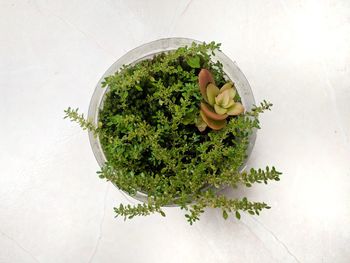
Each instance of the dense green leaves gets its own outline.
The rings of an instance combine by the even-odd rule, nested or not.
[[[266,182],[270,180],[279,180],[280,173],[273,168],[260,169],[242,173],[238,172],[245,159],[250,135],[254,129],[259,128],[259,114],[270,109],[271,105],[265,101],[250,112],[230,119],[225,128],[219,131],[207,130],[201,134],[195,125],[199,112],[199,105],[202,98],[198,86],[198,73],[201,68],[207,68],[213,73],[217,85],[222,86],[226,81],[221,62],[212,63],[211,56],[220,45],[213,43],[196,45],[157,55],[153,59],[142,61],[132,66],[125,66],[119,71],[105,79],[102,86],[109,87],[102,109],[99,113],[99,126],[95,127],[75,110],[68,108],[65,112],[67,117],[80,124],[81,128],[91,130],[99,137],[108,161],[98,173],[100,177],[110,181],[133,196],[137,191],[147,192],[149,196],[148,202],[134,206],[122,204],[115,208],[116,214],[128,219],[138,216],[144,216],[154,213],[166,216],[161,207],[170,204],[176,204],[186,211],[186,218],[190,224],[198,220],[205,207],[221,208],[223,216],[226,220],[231,212],[240,219],[240,211],[245,211],[251,214],[258,214],[263,208],[269,208],[265,203],[251,202],[244,198],[240,200],[217,195],[214,190],[225,185],[235,187],[239,184],[249,186],[256,182]],[[237,93],[235,101],[241,100]]]
[[[186,56],[186,61],[190,67],[195,68],[200,68],[200,58],[199,56],[189,57],[191,56],[187,57]]]

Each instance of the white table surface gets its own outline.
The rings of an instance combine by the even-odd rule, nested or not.
[[[54,1],[36,0],[21,1],[0,0],[0,168],[0,262],[39,262],[43,263],[58,262],[150,262],[223,262],[329,262],[333,263],[350,262],[350,5],[350,1],[231,1],[155,1],[76,0]],[[239,190],[236,195],[267,202],[273,207],[258,217],[243,215],[241,220],[222,220],[220,211],[209,209],[199,222],[191,226],[184,220],[183,213],[175,208],[166,209],[167,219],[157,215],[126,221],[114,217],[113,207],[121,203],[134,202],[97,176],[98,166],[91,151],[87,134],[74,124],[62,119],[64,109],[69,106],[78,107],[86,114],[91,95],[99,78],[110,65],[127,51],[141,44],[160,38],[173,36],[187,37],[207,41],[215,40],[222,43],[222,50],[238,64],[251,84],[256,100],[268,99],[274,103],[273,111],[265,114],[250,163],[253,167],[263,167],[267,164],[274,165],[284,173],[280,182]]]

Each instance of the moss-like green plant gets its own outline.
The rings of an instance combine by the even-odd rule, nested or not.
[[[280,173],[275,168],[255,169],[241,173],[240,168],[246,159],[246,151],[249,144],[249,137],[255,128],[259,128],[259,114],[270,109],[271,104],[265,101],[250,111],[244,113],[239,94],[235,93],[234,85],[226,78],[221,62],[213,62],[212,55],[221,46],[213,42],[208,44],[197,44],[157,55],[150,59],[139,62],[134,65],[127,65],[117,72],[104,80],[103,87],[110,87],[105,98],[103,109],[99,112],[99,127],[95,126],[75,109],[69,108],[65,111],[66,117],[95,133],[99,138],[108,161],[98,173],[100,177],[109,180],[132,196],[138,191],[146,192],[149,197],[147,202],[133,206],[120,204],[115,209],[116,215],[122,216],[126,219],[157,213],[166,216],[163,207],[174,203],[187,212],[185,216],[191,224],[198,219],[205,207],[221,208],[225,220],[231,211],[239,219],[241,210],[253,214],[259,214],[261,210],[270,208],[266,203],[249,201],[247,198],[233,199],[217,194],[215,190],[224,186],[235,187],[242,185],[249,187],[254,183],[267,182],[271,180],[279,180]],[[208,82],[202,87],[203,80]],[[205,129],[207,125],[212,129]]]

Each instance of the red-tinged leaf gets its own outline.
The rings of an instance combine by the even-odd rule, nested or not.
[[[200,114],[203,119],[211,129],[215,130],[219,130],[225,127],[226,125],[226,120],[214,120],[209,118],[204,114],[202,110],[200,110]]]
[[[213,108],[206,103],[202,102],[201,105],[201,109],[205,115],[209,118],[213,120],[224,120],[229,116],[226,114],[220,115],[215,112]]]
[[[205,69],[201,69],[200,73],[198,74],[198,78],[200,91],[202,95],[206,102],[207,100],[208,102],[207,97],[207,86],[209,83],[213,83],[215,86],[215,82],[213,77],[209,70]]]

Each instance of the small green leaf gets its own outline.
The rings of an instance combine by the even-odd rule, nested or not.
[[[241,218],[241,216],[239,212],[237,210],[235,213],[236,218],[239,219]]]
[[[222,214],[224,219],[226,220],[228,218],[228,214],[225,209],[224,211],[223,209],[223,214]]]
[[[194,112],[190,112],[186,114],[183,118],[182,123],[186,125],[191,124],[195,121],[196,117],[196,113]]]
[[[135,88],[139,91],[143,91],[142,87],[138,85],[135,85]]]
[[[189,66],[193,68],[200,68],[200,58],[199,56],[196,56],[192,57],[186,57],[186,61]]]
[[[166,215],[161,209],[159,212],[164,218]]]

